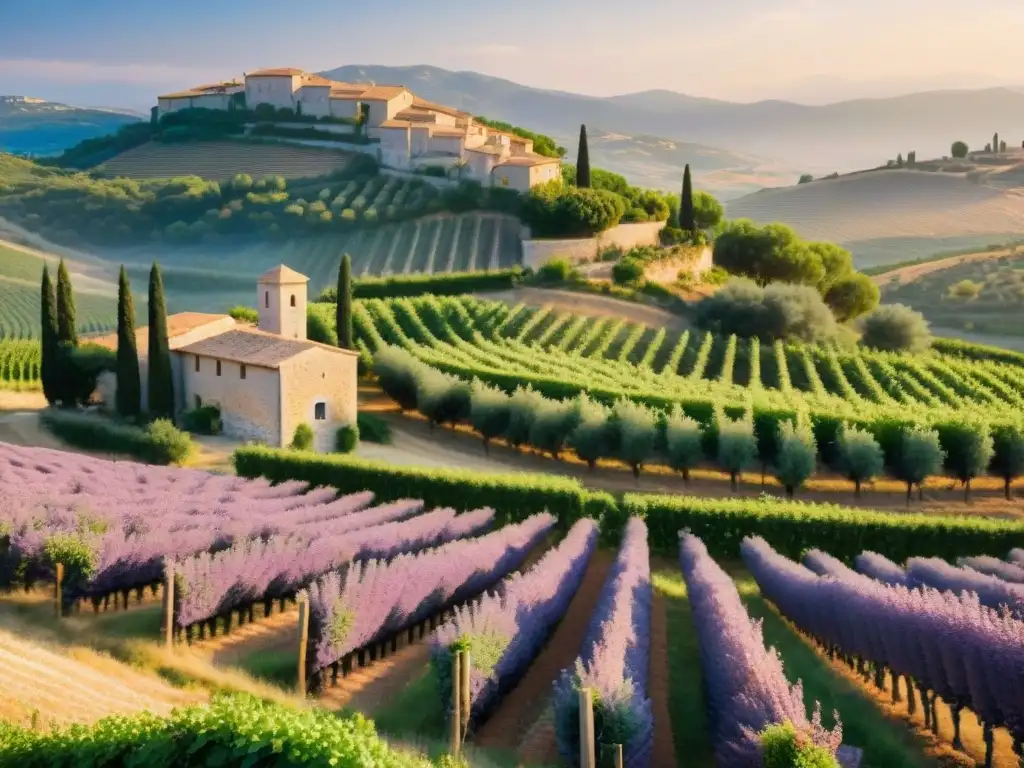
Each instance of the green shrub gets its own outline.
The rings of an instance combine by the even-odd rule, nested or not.
[[[787,721],[786,723],[770,725],[759,734],[761,745],[762,761],[764,768],[839,768],[838,761],[826,748],[815,745],[807,734],[797,732],[792,723]]]
[[[357,413],[357,428],[358,438],[363,441],[381,444],[391,444],[392,440],[392,435],[390,427],[386,421],[380,417],[372,413],[364,412]]]
[[[731,281],[721,290],[697,304],[695,321],[700,328],[722,335],[736,334],[741,337],[756,337],[771,343],[776,339],[818,342],[835,340],[838,332],[834,316],[816,289],[809,286],[774,283],[763,288],[751,280],[740,278]]]
[[[336,330],[329,321],[318,309],[316,305],[310,304],[307,308],[307,337],[309,340],[333,346],[338,346],[338,336]]]
[[[901,304],[879,306],[864,318],[861,343],[866,347],[888,351],[923,352],[931,346],[931,335],[928,323],[921,313]]]
[[[573,276],[574,270],[570,262],[566,259],[556,258],[545,263],[539,267],[536,273],[538,281],[544,283],[553,283],[566,282]]]
[[[56,360],[57,373],[54,386],[56,399],[66,406],[86,405],[96,390],[98,378],[103,372],[116,370],[116,352],[98,345],[86,343],[76,347],[68,344],[61,344],[57,351]]]
[[[222,431],[222,425],[220,407],[213,405],[206,405],[185,411],[182,417],[183,426],[189,432],[206,435],[217,435]]]
[[[228,314],[237,321],[254,325],[258,324],[259,316],[258,310],[242,305],[237,305],[229,309]]]
[[[363,278],[353,281],[353,297],[358,299],[373,298],[408,297],[430,294],[437,295],[457,295],[480,292],[508,290],[514,288],[523,273],[522,268],[516,267],[486,272],[458,272],[442,274],[425,274],[399,275],[380,278]],[[321,293],[316,301],[334,303],[337,299],[336,288],[330,287]]]
[[[351,453],[357,448],[360,438],[360,433],[357,425],[347,424],[338,428],[335,435],[335,451],[339,453]]]
[[[702,279],[705,284],[710,285],[725,285],[731,278],[729,272],[720,266],[714,265],[702,275]]]
[[[293,450],[306,451],[312,450],[314,442],[314,433],[311,426],[306,423],[302,423],[297,426],[290,446]]]
[[[612,279],[615,284],[626,286],[638,286],[644,277],[644,266],[639,260],[628,258],[624,258],[612,266]]]
[[[187,765],[201,768],[270,765],[286,767],[331,765],[343,768],[372,765],[382,768],[430,768],[428,759],[394,750],[377,735],[373,723],[359,714],[341,717],[334,713],[313,708],[303,709],[268,703],[249,695],[216,696],[210,705],[175,709],[167,718],[148,713],[110,716],[93,725],[75,725],[51,729],[26,729],[0,724],[0,765],[27,768],[75,768],[88,765],[144,765],[148,768],[170,768]]]
[[[151,422],[145,429],[111,421],[97,416],[71,412],[48,411],[43,413],[40,418],[42,425],[56,436],[75,446],[88,449],[129,455],[149,463],[165,465],[183,463],[191,453],[192,441],[188,434],[177,429],[170,421],[162,419]]]

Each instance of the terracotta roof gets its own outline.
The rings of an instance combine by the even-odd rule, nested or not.
[[[560,162],[557,158],[553,158],[537,155],[520,155],[516,156],[512,156],[498,165],[504,165],[524,167],[529,167],[545,165]]]
[[[407,87],[400,85],[377,85],[373,86],[368,86],[360,97],[366,100],[389,101],[401,95],[402,93],[407,92]]]
[[[228,331],[182,347],[178,351],[185,354],[207,357],[274,369],[278,369],[285,362],[311,349],[323,349],[342,354],[353,355],[357,353],[335,347],[306,340],[292,339],[250,328],[240,328]]]
[[[435,113],[414,108],[409,108],[397,113],[395,116],[396,119],[423,122],[436,122],[437,115]]]
[[[337,89],[339,88],[333,88],[330,92],[330,98],[338,100],[357,100],[362,97],[363,89],[358,89],[354,90],[347,88]]]
[[[493,155],[501,155],[503,153],[501,148],[493,145],[485,145],[487,144],[476,147],[467,147],[466,150],[469,151]]]
[[[306,74],[304,70],[292,68],[268,68],[246,73],[246,77],[284,77],[301,76]]]
[[[334,87],[339,84],[333,81],[318,75],[307,74],[302,77],[302,86],[323,87]]]
[[[465,130],[452,127],[436,127],[431,130],[432,135],[451,137],[464,137],[466,134]]]
[[[412,123],[406,120],[390,119],[381,123],[377,128],[396,129],[404,129],[412,127]]]
[[[309,278],[283,264],[281,264],[261,274],[257,280],[258,283],[281,284],[286,284],[307,283]]]
[[[212,314],[193,312],[184,312],[167,316],[167,325],[169,344],[170,348],[175,349],[175,339],[206,325],[216,323],[234,322],[230,316],[222,314]],[[116,351],[118,340],[117,333],[109,333],[101,336],[86,338],[88,342]],[[148,326],[144,326],[136,330],[136,340],[137,348],[141,356],[146,356],[148,349]]]
[[[456,117],[470,117],[469,113],[463,112],[453,108],[425,100],[414,96],[413,103],[413,108],[428,110],[450,115]]]

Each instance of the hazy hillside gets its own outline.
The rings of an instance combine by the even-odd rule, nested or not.
[[[792,226],[805,237],[838,242],[849,248],[860,266],[890,263],[928,256],[945,250],[980,247],[1024,236],[1024,189],[1000,188],[971,180],[967,174],[906,170],[879,170],[783,188],[763,190],[726,203],[728,218],[749,218],[762,223],[781,221]]]
[[[84,140],[112,133],[123,125],[139,121],[139,116],[110,110],[81,108],[18,96],[0,96],[0,152],[41,156],[56,154]]]
[[[1024,94],[1008,88],[936,91],[882,99],[861,99],[820,106],[807,106],[779,100],[743,104],[693,97],[668,91],[651,91],[604,98],[537,89],[472,72],[453,72],[429,66],[395,67],[353,65],[330,70],[327,75],[341,80],[403,83],[428,98],[501,119],[513,119],[553,134],[573,136],[581,122],[615,132],[661,136],[680,141],[697,142],[776,159],[814,173],[851,170],[876,165],[897,153],[916,150],[921,157],[948,154],[950,143],[958,138],[980,147],[998,130],[1011,145],[1018,145],[1024,135],[1013,134],[1014,126],[1024,126]]]

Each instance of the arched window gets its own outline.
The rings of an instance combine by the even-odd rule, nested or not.
[[[265,308],[269,308],[269,291],[265,291]]]
[[[296,297],[293,293],[290,298],[290,306],[292,307],[296,307]]]
[[[320,401],[315,403],[314,410],[314,420],[326,420],[326,402]]]

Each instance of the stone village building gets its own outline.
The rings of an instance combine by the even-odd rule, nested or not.
[[[355,424],[357,412],[357,353],[306,339],[307,277],[281,264],[260,276],[257,283],[258,328],[237,323],[230,316],[189,312],[170,315],[167,320],[177,414],[200,405],[218,405],[225,435],[236,439],[262,442],[275,447],[287,447],[301,422],[313,427],[316,451],[333,451],[336,430],[344,424]],[[147,372],[148,326],[136,330],[144,406],[147,401]],[[101,377],[98,393],[106,406],[113,406],[117,378],[110,372]],[[116,351],[117,333],[90,340]]]
[[[363,120],[363,131],[373,143],[366,145],[350,145],[353,150],[371,152],[382,166],[410,172],[430,166],[460,169],[463,176],[481,183],[523,191],[561,176],[560,160],[535,154],[532,140],[481,125],[468,113],[421,99],[402,85],[351,84],[334,81],[298,69],[282,68],[246,72],[243,79],[208,85],[158,97],[158,116],[189,108],[228,110],[243,99],[248,110],[264,104],[309,116]],[[329,133],[352,134],[353,125],[326,123],[277,124],[289,127],[312,127]]]

